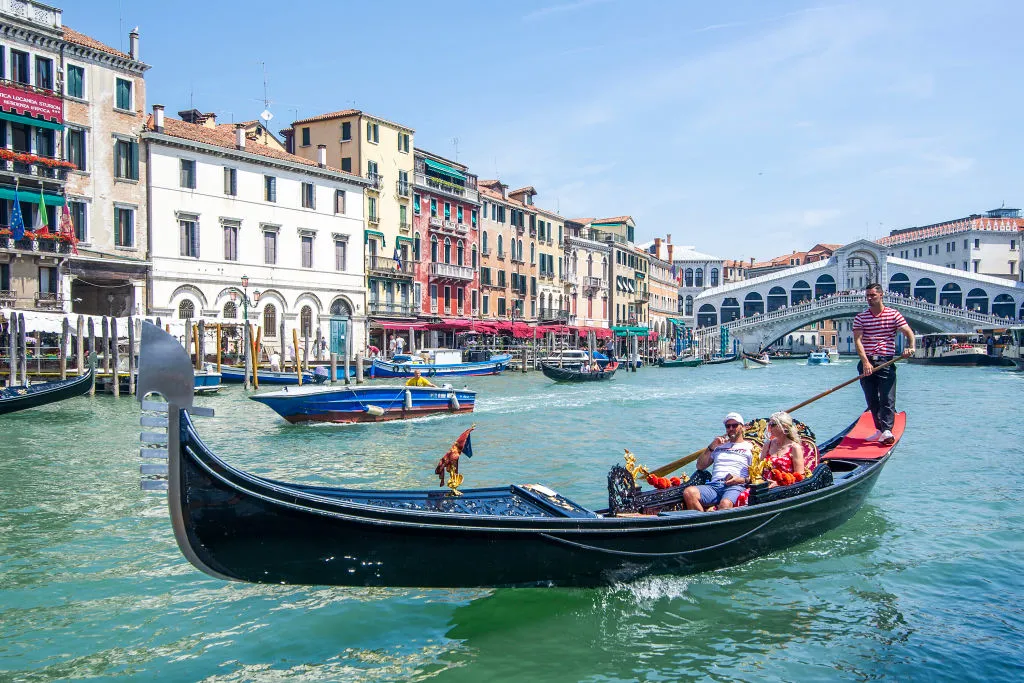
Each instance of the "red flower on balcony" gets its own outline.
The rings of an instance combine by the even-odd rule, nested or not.
[[[76,169],[77,167],[73,162],[58,159],[19,152],[5,148],[0,148],[0,160],[11,161],[46,166],[50,168],[57,168]]]

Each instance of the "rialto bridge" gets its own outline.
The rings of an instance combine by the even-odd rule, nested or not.
[[[830,259],[806,264],[707,290],[693,301],[693,313],[696,322],[695,339],[700,353],[714,353],[719,350],[722,329],[728,329],[730,338],[751,352],[769,345],[789,333],[818,321],[852,317],[867,307],[862,290],[869,282],[880,282],[886,289],[886,304],[901,311],[915,331],[968,333],[980,327],[997,327],[1024,316],[1024,283],[889,256],[881,245],[862,239],[838,249]]]

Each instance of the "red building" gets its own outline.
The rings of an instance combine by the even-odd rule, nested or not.
[[[413,232],[415,262],[414,281],[414,301],[418,306],[419,317],[424,320],[453,323],[479,317],[479,202],[476,176],[469,173],[467,167],[422,150],[416,150],[414,163]]]

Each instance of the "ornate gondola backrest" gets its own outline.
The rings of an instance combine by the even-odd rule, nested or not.
[[[819,463],[819,454],[815,434],[807,425],[797,420],[793,421],[804,452],[804,463],[806,472],[813,472]],[[755,454],[760,455],[768,436],[767,426],[768,418],[758,418],[745,424],[744,438],[757,446]]]

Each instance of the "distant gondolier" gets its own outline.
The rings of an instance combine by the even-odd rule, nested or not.
[[[908,341],[908,346],[903,353],[903,357],[913,356],[915,350],[913,332],[900,312],[884,305],[882,286],[874,282],[866,287],[865,293],[869,308],[855,317],[853,327],[855,345],[860,359],[858,370],[861,375],[860,382],[877,431],[865,440],[893,443],[895,438],[892,432],[895,417],[896,369],[894,364],[877,370],[876,367],[894,359],[896,352],[895,340],[897,331],[902,333]]]

